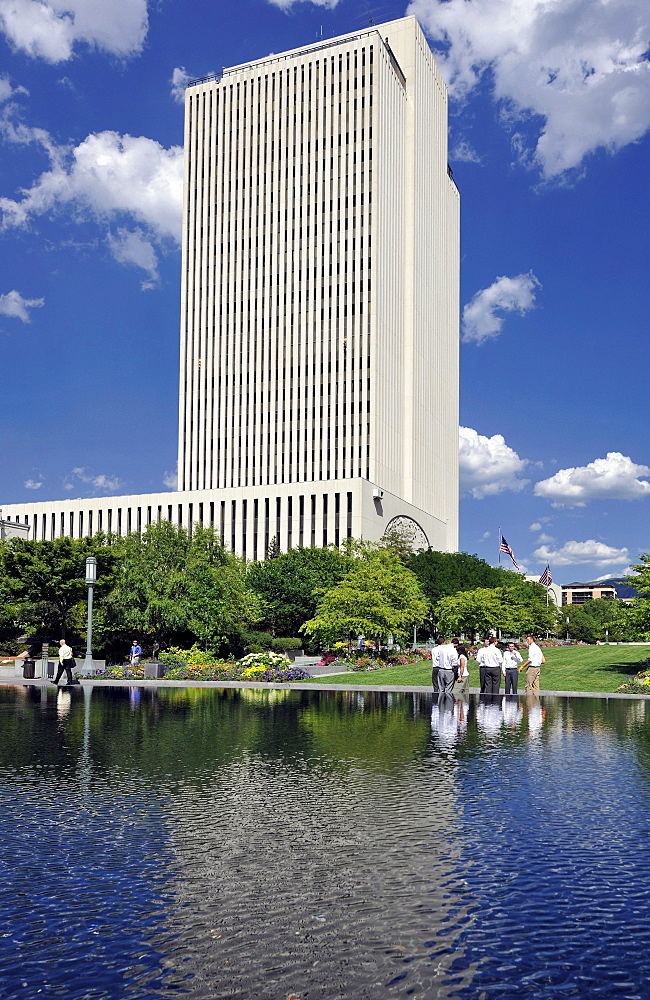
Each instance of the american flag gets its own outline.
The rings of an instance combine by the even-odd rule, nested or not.
[[[511,548],[508,544],[504,536],[501,534],[500,552],[509,555],[514,565],[519,572],[520,568],[515,559],[513,552]]]
[[[548,563],[545,570],[539,579],[539,583],[545,587],[549,587],[552,582],[552,577]]]

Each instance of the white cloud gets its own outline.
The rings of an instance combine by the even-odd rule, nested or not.
[[[147,0],[57,0],[0,0],[0,27],[12,47],[34,58],[42,58],[51,63],[69,60],[78,44],[84,44],[122,58],[133,56],[141,52],[148,28]]]
[[[650,495],[650,482],[638,477],[650,475],[650,467],[643,465],[637,465],[628,457],[618,452],[608,452],[605,458],[597,459],[583,467],[562,469],[548,479],[538,482],[535,486],[535,494],[553,501],[553,506],[584,506],[589,500],[602,499],[634,500]]]
[[[26,323],[30,323],[29,309],[42,307],[45,301],[43,298],[37,299],[25,299],[17,290],[13,290],[5,294],[0,294],[0,315],[19,319]]]
[[[543,544],[550,544],[555,542],[555,538],[543,532],[538,538],[538,543]]]
[[[455,161],[474,163],[480,163],[481,159],[479,155],[469,143],[465,140],[459,140],[455,145],[450,152],[450,160]]]
[[[473,429],[460,427],[459,460],[461,490],[477,499],[511,490],[517,492],[523,489],[529,480],[518,478],[528,463],[519,457],[514,450],[507,446],[502,435],[494,435],[489,438],[479,434]]]
[[[545,562],[557,567],[561,566],[587,564],[594,566],[598,570],[604,570],[611,567],[629,563],[629,552],[627,548],[616,548],[593,539],[589,539],[583,542],[570,541],[564,544],[560,549],[551,550],[548,546],[544,545],[535,550],[534,555],[540,562]]]
[[[116,235],[109,234],[107,240],[114,258],[120,263],[134,265],[142,269],[148,274],[148,278],[141,283],[142,290],[148,290],[154,288],[159,282],[159,277],[156,251],[151,241],[146,236],[142,229],[130,231],[120,227]]]
[[[529,530],[535,532],[540,531],[542,527],[541,523],[537,522],[536,522],[529,524]]]
[[[178,486],[178,477],[177,472],[165,472],[163,476],[163,484],[171,490],[177,490]]]
[[[298,3],[309,2],[318,7],[323,7],[329,9],[334,9],[341,0],[268,0],[268,2],[284,11],[288,11]]]
[[[118,236],[109,236],[108,241],[116,259],[122,263],[134,264],[144,269],[149,277],[142,287],[151,287],[158,279],[156,251],[170,241],[177,245],[180,239],[182,201],[183,152],[181,147],[166,149],[154,140],[107,131],[90,135],[74,148],[55,145],[46,131],[6,121],[0,126],[5,139],[13,143],[37,143],[47,152],[51,165],[30,188],[22,190],[20,199],[0,198],[3,229],[27,226],[34,217],[49,215],[64,207],[75,210],[72,219],[81,220],[91,217],[103,223],[128,219],[138,224],[136,230],[118,229]]]
[[[96,489],[111,492],[118,490],[123,484],[117,476],[108,476],[104,474],[93,474],[89,472],[83,467],[75,467],[70,474],[70,478],[78,480],[85,484],[89,484]],[[65,485],[66,489],[74,488],[74,484],[68,481]]]
[[[37,490],[41,488],[43,484],[43,480],[37,480],[29,479],[24,482],[24,488],[32,490]]]
[[[641,138],[650,127],[650,65],[647,54],[650,31],[650,5],[644,0],[473,0],[412,0],[407,12],[416,15],[438,48],[436,57],[454,95],[463,99],[485,78],[509,128],[516,124],[522,131],[514,137],[521,159],[540,168],[546,177],[554,177],[581,164],[586,155],[600,148],[614,151]]]
[[[176,67],[173,71],[171,79],[171,92],[172,96],[177,103],[183,104],[185,99],[185,90],[188,83],[192,80],[192,76],[186,72],[185,67]]]
[[[464,307],[462,321],[462,339],[466,342],[472,342],[479,345],[488,339],[496,338],[500,333],[505,319],[496,313],[517,311],[522,316],[535,306],[535,290],[541,286],[533,272],[512,277],[500,276],[487,288],[478,291]]]
[[[7,101],[15,94],[23,94],[28,95],[29,91],[25,88],[23,86],[13,87],[8,77],[6,76],[0,76],[0,103]]]

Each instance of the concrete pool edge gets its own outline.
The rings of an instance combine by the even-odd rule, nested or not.
[[[87,687],[108,687],[177,688],[282,690],[350,691],[358,693],[363,692],[433,694],[431,686],[405,685],[331,684],[324,683],[302,682],[275,683],[267,682],[167,680],[161,679],[119,679],[101,680],[87,679],[74,686]],[[620,700],[639,699],[644,700],[650,696],[638,693],[607,692],[563,691],[540,690],[540,697],[604,698]],[[52,681],[41,678],[6,677],[0,679],[0,687],[25,686],[37,686],[54,688]],[[470,694],[479,695],[481,691],[477,688],[470,688]],[[519,691],[517,697],[525,697],[525,691]],[[505,697],[505,693],[501,691],[499,695]],[[63,685],[59,685],[63,689],[68,689]]]

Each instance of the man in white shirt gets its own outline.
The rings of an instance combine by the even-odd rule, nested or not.
[[[490,641],[488,636],[483,641],[483,646],[478,649],[475,657],[476,661],[479,666],[479,684],[481,693],[485,693],[485,657]]]
[[[514,643],[510,642],[504,651],[503,658],[502,672],[505,679],[505,695],[517,694],[518,690],[518,686],[519,666],[522,662],[522,658]]]
[[[438,692],[441,697],[447,697],[453,700],[453,689],[456,678],[455,668],[457,668],[459,663],[456,648],[450,641],[438,647],[439,653]]]
[[[67,644],[65,639],[60,639],[59,659],[60,661],[57,673],[53,683],[57,685],[65,669],[66,674],[67,684],[72,685],[73,681],[72,672],[72,666],[74,662],[73,657],[73,652],[70,646]]]
[[[500,687],[501,672],[503,660],[503,656],[497,644],[497,637],[491,637],[487,648],[485,649],[483,658],[485,666],[484,679],[484,693],[490,695],[498,695]]]
[[[526,669],[526,694],[538,697],[540,693],[540,685],[539,680],[540,676],[541,666],[545,659],[541,649],[535,641],[534,637],[530,635],[526,637],[526,644],[528,647],[528,659],[519,667],[519,671]]]
[[[431,651],[432,669],[432,688],[434,693],[438,693],[438,678],[440,666],[440,653],[445,641],[443,637],[438,637],[437,644]]]

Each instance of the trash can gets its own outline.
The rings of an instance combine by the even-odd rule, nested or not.
[[[35,662],[30,659],[25,659],[23,666],[23,677],[26,679],[35,679]]]

